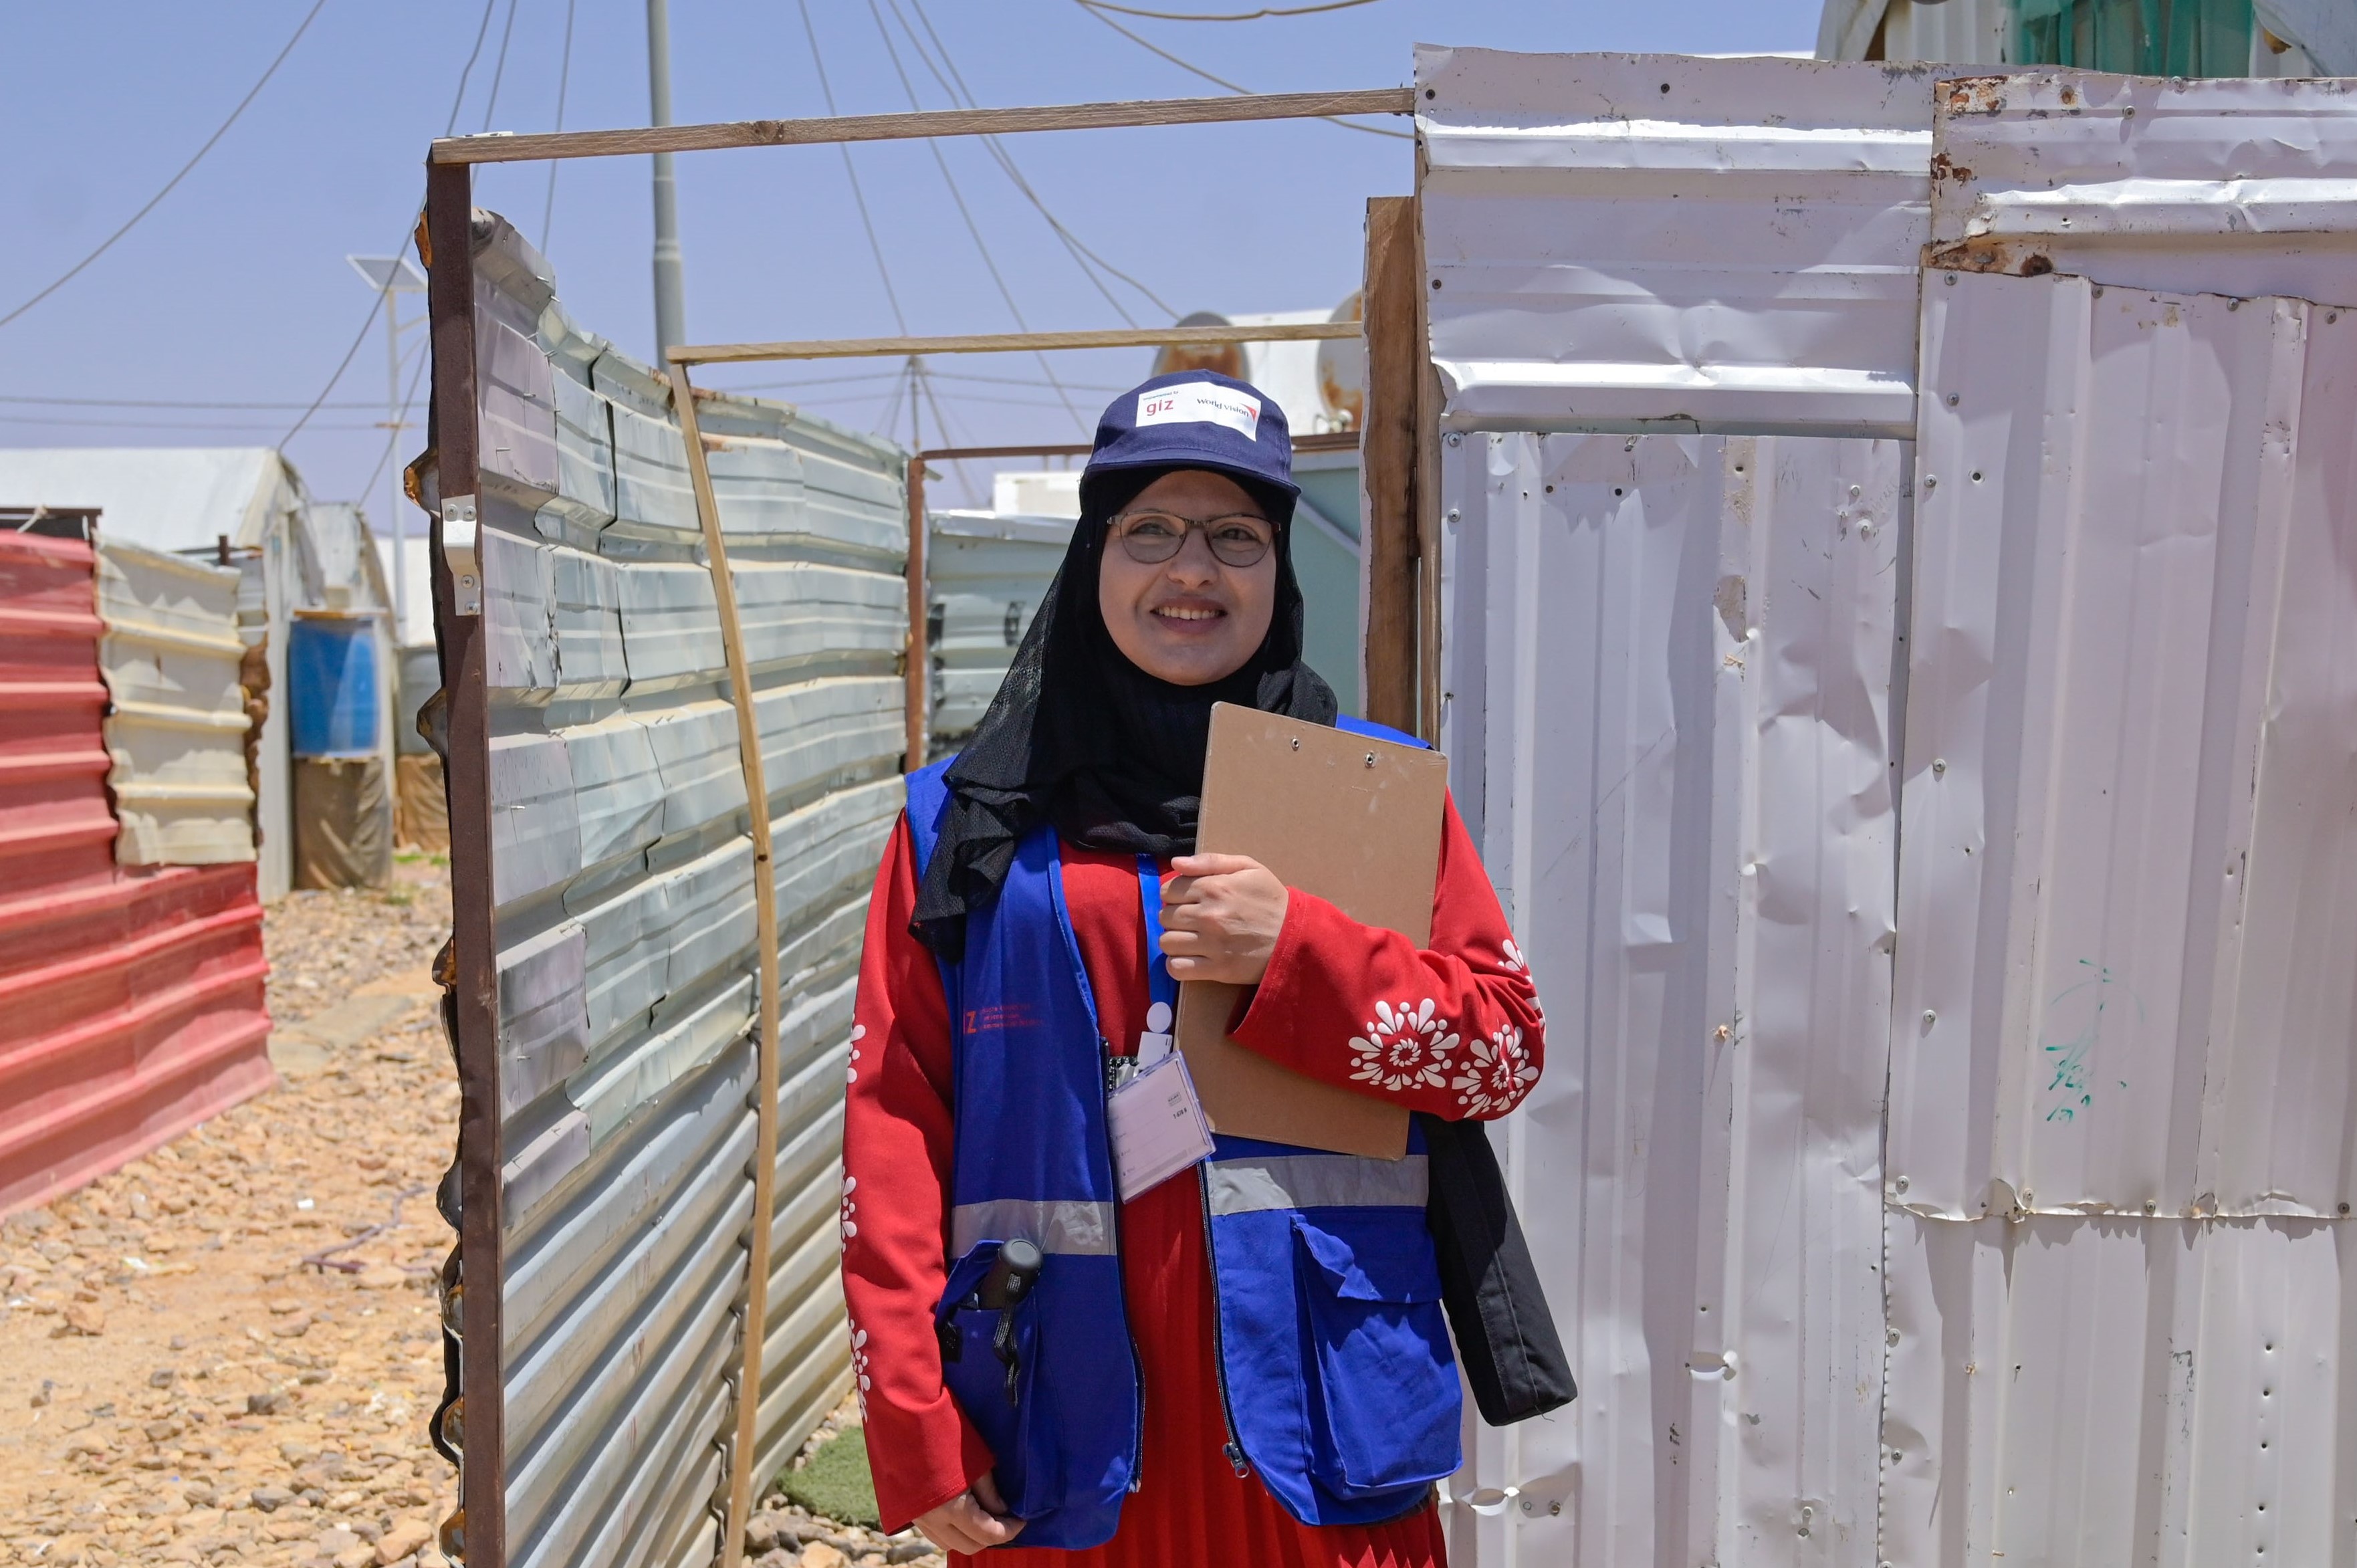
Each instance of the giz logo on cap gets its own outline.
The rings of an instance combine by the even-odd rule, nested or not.
[[[1140,393],[1135,422],[1138,426],[1180,423],[1212,423],[1232,429],[1255,441],[1261,407],[1258,398],[1206,382],[1189,382]]]

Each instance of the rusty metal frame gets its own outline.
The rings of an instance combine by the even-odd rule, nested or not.
[[[446,787],[450,811],[454,942],[452,999],[460,1087],[460,1380],[464,1443],[489,1461],[463,1466],[455,1547],[474,1568],[503,1568],[507,1561],[501,1332],[502,1256],[496,955],[491,875],[487,668],[475,541],[479,488],[472,229],[473,165],[712,148],[1376,114],[1413,113],[1412,89],[1359,91],[1278,94],[589,132],[437,139],[429,151],[425,226],[433,356],[431,429],[439,504],[429,528],[436,634],[449,717]],[[1358,321],[666,347],[665,351],[716,594],[733,608],[726,552],[688,374],[690,365],[794,359],[1175,346],[1358,338],[1367,329]],[[743,650],[724,608],[724,632],[757,849],[757,904],[763,966],[753,1251],[721,1564],[739,1568],[749,1504],[767,1276],[764,1267],[776,1133],[777,1018],[774,892],[765,852],[767,802]],[[1001,456],[1081,455],[1087,447],[939,448],[915,454],[909,475],[911,504],[909,767],[921,766],[929,686],[923,585],[922,462]],[[1351,435],[1297,439],[1299,450],[1341,449],[1359,443]]]

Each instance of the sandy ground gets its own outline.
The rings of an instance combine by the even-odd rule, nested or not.
[[[454,1150],[458,1091],[436,1014],[430,963],[449,932],[447,872],[428,859],[407,858],[389,893],[295,893],[264,917],[279,1086],[71,1196],[0,1224],[0,1563],[283,1564],[294,1568],[444,1568],[437,1531],[456,1507],[456,1477],[425,1435],[444,1382],[433,1278],[454,1242],[432,1199]],[[748,1532],[759,1568],[940,1561],[915,1537],[887,1538],[811,1516],[771,1496]],[[813,1443],[845,1423],[849,1407],[831,1417]]]

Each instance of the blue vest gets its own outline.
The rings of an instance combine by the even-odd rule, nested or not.
[[[1144,1412],[1135,1351],[1127,1331],[1118,1247],[1119,1208],[1104,1108],[1106,1045],[1065,904],[1057,835],[1044,824],[1023,837],[997,899],[968,914],[963,960],[941,965],[952,1033],[954,1116],[948,1281],[937,1310],[946,1385],[996,1457],[996,1479],[1030,1546],[1089,1548],[1113,1537],[1125,1495],[1138,1486]],[[1287,1512],[1308,1525],[1365,1524],[1395,1518],[1420,1507],[1432,1483],[1459,1467],[1460,1396],[1426,1212],[1427,1171],[1419,1133],[1395,1163],[1223,1136],[1199,1171],[1217,1306],[1218,1369],[1236,1473],[1255,1473]],[[1002,1312],[969,1304],[1006,1240],[1030,1240],[1046,1255],[1035,1288],[1012,1312],[1014,1377],[996,1344]],[[921,875],[946,807],[945,761],[908,776],[909,817]],[[1339,727],[1386,740],[1419,744],[1384,727],[1344,718]]]

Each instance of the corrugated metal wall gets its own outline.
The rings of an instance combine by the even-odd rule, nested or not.
[[[1434,346],[1445,370],[1446,734],[1458,790],[1550,1007],[1550,1073],[1508,1129],[1509,1166],[1584,1386],[1567,1416],[1473,1437],[1451,1530],[1467,1563],[2357,1563],[2357,981],[2356,571],[2349,564],[2357,411],[2348,209],[2320,196],[2357,124],[2344,83],[2153,83],[2056,72],[1937,87],[1926,71],[1738,62],[1467,57],[1421,61]],[[1935,210],[1879,161],[1893,134],[1940,159]],[[1673,191],[1707,218],[1646,220],[1647,194]],[[1867,123],[1854,160],[1826,130],[1847,110]],[[1903,397],[1914,442],[1870,438]],[[1754,364],[1773,345],[1800,350],[1767,388]],[[2253,296],[2296,280],[2329,303]],[[1599,203],[1639,198],[1618,229]]]
[[[949,509],[930,513],[926,569],[931,598],[928,644],[933,667],[930,739],[937,748],[951,749],[978,725],[1012,661],[1014,652],[1062,561],[1074,524],[1069,520]]]
[[[1583,1391],[1567,1412],[1500,1432],[1472,1424],[1451,1528],[1456,1557],[1472,1563],[1873,1563],[1882,1328],[1880,1158],[1895,883],[1895,659],[1911,443],[1882,434],[1911,425],[1915,262],[1928,225],[1929,81],[1876,66],[1616,56],[1522,57],[1458,50],[1419,55],[1427,302],[1443,382],[1444,736],[1457,793],[1549,1007],[1549,1071],[1505,1132],[1506,1164]]]
[[[500,220],[478,217],[477,315],[492,839],[489,866],[453,865],[457,876],[489,876],[497,907],[500,1019],[497,1080],[506,1155],[501,1269],[508,1561],[518,1564],[671,1563],[707,1553],[734,1402],[751,1197],[755,916],[748,810],[713,587],[703,556],[682,441],[662,379],[565,318],[546,264]],[[757,1474],[773,1474],[847,1385],[849,1359],[837,1279],[840,1112],[859,942],[869,884],[900,801],[905,454],[773,403],[716,396],[699,405],[744,619],[773,822],[783,993],[777,1187]]]
[[[240,572],[101,537],[97,564],[99,612],[106,628],[100,648],[101,671],[111,699],[104,734],[113,766],[107,779],[122,824],[115,855],[125,865],[234,864],[254,860],[253,791],[248,783],[244,747],[249,723],[239,673],[245,645],[239,629]]]
[[[93,551],[85,542],[0,532],[0,1213],[33,1205],[87,1182],[270,1084],[260,912],[253,865],[117,867],[106,788],[110,759],[102,727],[108,690],[101,682]]]
[[[1948,93],[1938,127],[1944,145],[1991,151],[1948,209],[2004,245],[1956,244],[1953,260],[2035,276],[1926,274],[1920,532],[1892,1086],[1888,1554],[1920,1561],[2357,1562],[2357,575],[2349,559],[2357,531],[2357,316],[2298,299],[2151,293],[2140,280],[2304,281],[2331,299],[2357,296],[2342,215],[2286,199],[2357,133],[2343,83],[2148,83],[2058,72]],[[2033,196],[2020,195],[2022,164],[2044,166]]]

